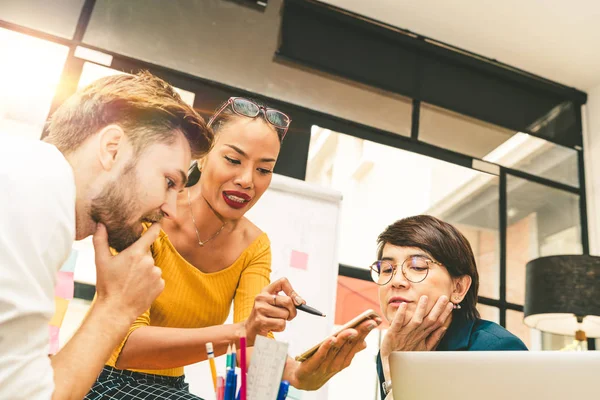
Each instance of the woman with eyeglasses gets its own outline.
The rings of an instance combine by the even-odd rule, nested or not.
[[[214,148],[191,169],[189,186],[178,196],[177,213],[161,221],[163,230],[152,246],[152,253],[165,281],[165,290],[155,301],[149,310],[137,319],[123,343],[115,351],[86,399],[127,399],[131,398],[198,399],[189,393],[182,367],[207,359],[206,342],[212,342],[215,356],[225,354],[229,343],[237,343],[244,334],[250,347],[257,336],[283,331],[287,322],[296,316],[296,306],[305,302],[284,278],[270,284],[271,260],[270,242],[266,234],[245,217],[245,213],[256,204],[270,184],[282,141],[287,133],[291,120],[285,113],[243,98],[233,97],[223,104],[208,123],[215,133]],[[349,329],[326,342],[313,357],[301,364],[288,357],[283,377],[298,389],[315,390],[350,363],[355,353],[363,349],[365,335],[382,321],[365,321],[357,330]],[[234,324],[223,325],[233,305]]]
[[[389,355],[395,351],[466,351],[528,350],[521,340],[494,322],[482,320],[476,307],[479,278],[474,256],[469,241],[453,226],[429,215],[420,215],[400,220],[389,226],[378,237],[378,260],[371,265],[371,277],[379,287],[380,310],[390,323],[390,327],[381,344],[377,362],[377,370],[380,382],[381,399],[392,398],[391,392],[392,388],[389,366]]]

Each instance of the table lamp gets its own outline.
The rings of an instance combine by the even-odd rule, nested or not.
[[[528,326],[545,332],[562,335],[575,336],[578,341],[583,342],[590,338],[600,338],[600,257],[585,255],[559,255],[538,258],[528,262],[526,266],[526,283],[524,313],[524,323]]]

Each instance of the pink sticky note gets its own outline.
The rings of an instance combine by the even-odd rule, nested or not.
[[[49,325],[50,339],[50,345],[49,352],[52,356],[53,355],[57,353],[59,349],[59,332],[60,328],[56,326]]]
[[[308,261],[308,254],[300,251],[292,250],[290,264],[291,267],[305,270],[307,269]]]
[[[55,288],[55,296],[58,297],[69,300],[73,299],[74,295],[74,272],[59,271],[57,275],[57,282]]]

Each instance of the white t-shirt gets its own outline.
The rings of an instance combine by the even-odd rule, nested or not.
[[[55,146],[39,141],[2,134],[0,138],[0,399],[50,399],[54,389],[52,369],[48,355],[49,337],[49,322],[54,313],[54,290],[57,272],[68,257],[75,237],[75,185],[72,167]]]

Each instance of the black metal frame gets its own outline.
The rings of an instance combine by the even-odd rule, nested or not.
[[[279,100],[266,98],[238,88],[118,54],[107,50],[88,45],[82,42],[96,2],[95,0],[85,0],[73,38],[67,39],[5,21],[0,20],[0,27],[15,31],[69,47],[69,53],[61,76],[60,89],[53,100],[51,111],[60,105],[65,98],[74,93],[85,61],[74,56],[75,49],[79,45],[108,54],[113,56],[112,68],[127,72],[145,69],[183,89],[197,92],[199,87],[224,93],[260,97],[270,104],[282,105],[287,109],[310,116],[310,123],[324,127],[366,140],[427,156],[471,169],[475,158],[419,141],[420,100],[413,100],[411,131],[410,137],[404,137],[397,134]],[[578,149],[579,188],[557,182],[521,171],[500,166],[499,193],[499,228],[500,271],[499,284],[500,294],[498,299],[483,297],[478,298],[481,304],[499,308],[500,324],[506,326],[506,310],[523,311],[522,305],[507,302],[506,296],[507,198],[507,174],[549,187],[578,195],[580,199],[581,239],[584,254],[589,254],[589,245],[584,160],[583,149]],[[364,280],[370,280],[369,270],[339,264],[339,275]],[[90,301],[93,296],[94,286],[76,283],[76,296]],[[296,162],[303,159],[305,164],[308,157],[308,142],[302,147],[295,150],[299,153],[291,162]],[[573,90],[556,84],[556,90],[563,92]],[[525,73],[524,79],[528,76],[548,83],[545,79]],[[304,180],[303,172],[292,176]],[[581,113],[577,124],[581,127]]]
[[[499,226],[500,230],[499,235],[499,244],[500,258],[499,297],[500,307],[499,322],[501,326],[506,326],[506,302],[507,260],[507,227],[508,223],[507,212],[507,180],[506,171],[501,169],[501,172],[499,178]]]
[[[354,12],[317,0],[286,0],[295,3],[303,3],[304,6],[324,15],[332,15],[338,20],[342,19],[347,20],[347,16],[351,16],[351,23],[357,26],[370,30],[377,29],[377,27],[384,27],[389,31],[389,35],[395,37],[398,32],[408,37],[420,39],[414,46],[422,46],[421,48],[430,44],[434,44],[438,46],[440,50],[449,49],[453,50],[452,57],[457,61],[474,65],[483,61],[489,66],[489,72],[498,73],[494,68],[499,68],[503,70],[508,74],[512,74],[516,73],[520,78],[520,83],[526,86],[538,89],[543,88],[552,90],[556,94],[568,97],[579,103],[585,103],[587,99],[586,94],[576,89],[559,83],[488,57],[483,56],[442,41],[412,32],[412,31],[394,26],[381,21],[372,20]],[[369,85],[369,82],[362,82]]]
[[[583,254],[589,254],[589,235],[588,224],[587,209],[586,180],[585,176],[584,155],[584,149],[578,151],[578,170],[579,176],[580,194],[579,192],[580,208],[581,236],[582,240]]]
[[[420,114],[421,103],[418,99],[413,99],[412,106],[411,130],[411,139],[417,141],[419,136]]]

